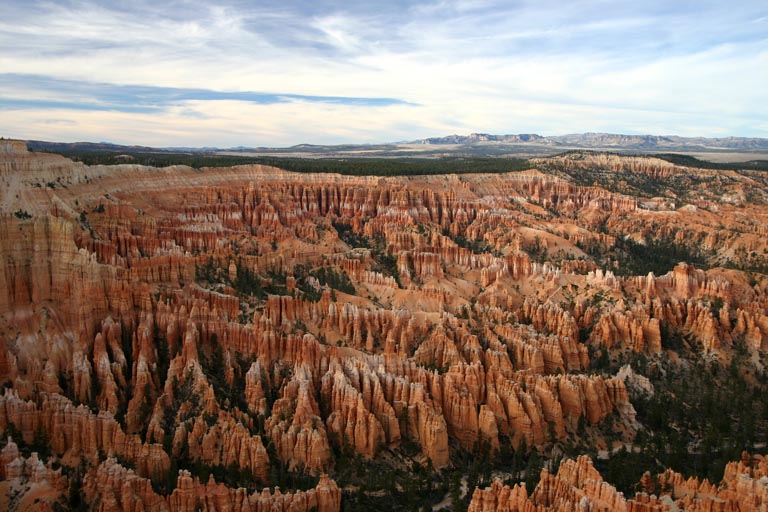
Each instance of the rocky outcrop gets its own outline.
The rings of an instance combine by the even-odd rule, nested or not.
[[[510,487],[496,479],[490,488],[474,490],[469,508],[469,512],[500,511],[529,511],[533,512],[594,510],[601,511],[653,512],[681,510],[705,511],[762,510],[768,502],[768,487],[765,480],[767,467],[762,456],[753,457],[745,454],[742,461],[729,463],[726,467],[722,484],[718,486],[694,478],[686,479],[679,474],[669,470],[657,477],[659,489],[655,488],[648,473],[643,478],[645,491],[661,491],[662,497],[642,491],[633,498],[627,499],[611,485],[603,480],[588,457],[580,456],[576,460],[568,459],[563,461],[555,475],[543,469],[538,485],[529,497],[524,486],[520,484]]]
[[[128,511],[151,510],[174,512],[190,512],[201,509],[218,511],[229,510],[260,512],[276,510],[337,512],[340,508],[341,490],[326,475],[322,475],[316,487],[307,491],[292,493],[282,493],[277,488],[273,492],[266,488],[251,494],[244,488],[233,489],[216,483],[212,476],[206,484],[191,476],[189,471],[180,470],[174,491],[168,497],[157,494],[153,489],[150,481],[139,476],[110,458],[88,473],[84,489],[89,502],[98,504],[98,511]]]
[[[334,438],[338,446],[349,446],[365,457],[372,458],[384,444],[386,439],[383,426],[371,409],[373,397],[367,405],[361,392],[350,383],[344,371],[338,363],[333,363],[323,378],[322,387],[323,402],[329,407],[330,412],[327,417],[328,430]],[[363,376],[364,382],[371,382]],[[380,389],[378,398],[382,398]],[[392,434],[397,437],[397,432]]]
[[[249,411],[259,415],[265,415],[267,411],[267,402],[265,386],[266,379],[265,372],[257,360],[250,367],[245,377],[245,397]]]
[[[507,434],[512,438],[515,445],[524,440],[527,446],[539,445],[550,437],[564,438],[566,425],[573,425],[583,418],[590,424],[596,424],[610,414],[616,414],[630,421],[634,418],[634,411],[631,405],[623,382],[611,379],[607,380],[597,377],[574,376],[542,377],[531,376],[519,382],[502,379],[497,379],[488,383],[488,407],[494,412],[500,432]]]
[[[141,477],[132,470],[127,469],[121,465],[113,458],[108,458],[88,473],[85,479],[84,488],[85,495],[90,503],[98,504],[96,510],[107,512],[112,510],[127,511],[153,510],[168,511],[169,507],[164,499],[153,490],[150,480]]]
[[[58,455],[80,457],[97,462],[101,453],[114,454],[134,464],[139,474],[147,476],[155,476],[163,474],[170,466],[169,457],[161,445],[145,443],[137,436],[125,434],[119,424],[107,413],[94,414],[85,406],[76,407],[67,399],[57,394],[45,396],[41,405],[20,399],[13,390],[7,390],[0,398],[0,426],[4,431],[10,425],[20,432],[25,442],[32,443],[37,432],[43,432],[52,451]]]
[[[662,342],[659,319],[655,318],[649,318],[644,310],[624,312],[615,310],[603,315],[594,327],[590,341],[601,345],[609,349],[615,346],[628,347],[637,352],[658,353],[662,351]]]
[[[320,416],[320,409],[316,401],[311,372],[305,364],[294,368],[292,379],[284,385],[280,398],[276,400],[272,407],[272,413],[266,423],[266,430],[276,448],[279,459],[287,463],[290,470],[302,469],[316,473],[327,470],[332,464],[331,452],[326,431]],[[332,427],[333,423],[329,416],[328,421],[330,432],[337,433]],[[368,452],[362,450],[357,453],[370,456]],[[354,448],[361,448],[356,443]]]
[[[731,462],[726,465],[721,485],[715,485],[705,480],[701,481],[695,477],[686,479],[680,474],[670,470],[658,476],[659,484],[663,489],[667,489],[677,506],[683,509],[696,511],[723,510],[761,510],[768,506],[768,467],[763,456],[758,455],[754,457],[744,451],[741,461]]]
[[[529,370],[537,374],[565,372],[583,369],[589,366],[589,358],[586,347],[570,336],[549,335],[543,334],[534,327],[516,325],[503,324],[495,328],[496,333],[508,348],[511,353],[514,367],[518,370]]]
[[[0,491],[1,495],[0,502],[6,510],[32,510],[53,511],[62,507],[66,502],[69,481],[62,473],[62,468],[53,469],[50,464],[46,465],[34,452],[27,458],[19,455],[17,446],[10,438],[0,457],[0,462],[3,466],[0,475]]]
[[[341,506],[341,489],[326,475],[321,475],[318,484],[312,489],[290,493],[282,493],[278,487],[273,490],[266,488],[249,495],[244,488],[232,489],[217,483],[211,478],[205,485],[187,471],[180,471],[176,488],[168,500],[170,512],[185,512],[196,510],[201,507],[210,510],[236,510],[262,512],[274,510],[288,510],[302,512],[310,512],[314,510],[321,512],[337,512]]]
[[[511,487],[503,484],[501,480],[495,479],[490,488],[484,489],[476,488],[473,493],[468,512],[511,512],[515,511],[526,512],[535,512],[538,508],[529,500],[525,485],[518,484]]]
[[[203,418],[197,417],[189,428],[186,422],[176,428],[173,438],[173,455],[180,457],[185,456],[194,461],[200,461],[211,467],[235,467],[242,471],[255,481],[263,483],[268,481],[270,463],[268,455],[259,436],[252,436],[246,428],[240,423],[236,423],[220,418],[213,426],[209,426]]]
[[[531,496],[528,496],[524,485],[518,484],[511,488],[496,480],[490,488],[484,489],[475,488],[469,508],[469,512],[512,511],[539,511],[578,512],[584,510],[607,511],[650,510],[629,507],[622,494],[609,484],[604,482],[588,457],[582,456],[576,460],[568,459],[562,462],[556,474],[552,474],[546,470],[542,471],[539,483]]]
[[[685,168],[679,167],[672,163],[658,158],[637,156],[621,156],[614,154],[580,152],[552,158],[566,169],[581,168],[592,168],[607,169],[613,171],[626,171],[645,174],[653,178],[663,178],[678,172],[683,172]]]

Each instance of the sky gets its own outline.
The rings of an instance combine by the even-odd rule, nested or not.
[[[672,135],[768,137],[768,1],[547,0],[333,1],[91,1],[3,0],[0,4],[0,136],[65,142],[97,141],[165,147],[289,146],[296,144],[382,143],[473,132],[554,135],[587,132]]]

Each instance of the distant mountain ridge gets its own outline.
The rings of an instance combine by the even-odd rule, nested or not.
[[[147,153],[156,152],[204,154],[217,153],[236,154],[305,155],[316,157],[405,156],[500,156],[512,154],[551,154],[571,150],[586,150],[649,153],[684,152],[768,152],[768,138],[732,137],[713,138],[699,137],[685,137],[673,135],[634,135],[588,132],[553,136],[544,136],[537,134],[504,134],[472,133],[468,135],[456,134],[395,143],[318,145],[307,143],[286,147],[241,146],[227,148],[209,147],[166,147],[160,148],[135,145],[130,146],[103,142],[84,142],[68,143],[31,140],[25,141],[30,151],[68,152],[104,152]]]
[[[496,135],[481,133],[473,133],[467,136],[457,135],[451,135],[443,137],[436,137],[424,139],[418,142],[426,144],[469,144],[479,142],[493,142],[516,143],[538,142],[546,140],[548,138],[535,134],[520,134]]]
[[[412,142],[433,145],[457,144],[466,145],[489,142],[570,148],[601,149],[609,148],[647,150],[690,150],[694,149],[716,150],[740,150],[745,151],[768,150],[768,139],[761,138],[731,137],[718,138],[646,135],[632,135],[588,132],[555,136],[543,136],[536,134],[515,134],[497,135],[481,133],[474,133],[467,135],[454,135],[428,138]]]
[[[145,146],[133,145],[130,146],[115,144],[107,142],[76,142],[72,143],[43,141],[35,140],[26,140],[27,148],[31,151],[46,151],[50,152],[65,151],[110,151],[133,152],[148,152],[157,151],[159,149]]]

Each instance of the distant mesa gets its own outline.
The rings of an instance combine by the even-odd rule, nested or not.
[[[646,135],[632,135],[588,132],[555,136],[542,136],[535,134],[519,134],[497,135],[481,133],[473,133],[469,135],[455,135],[428,138],[414,142],[431,145],[443,145],[454,144],[467,145],[487,142],[559,147],[573,149],[604,149],[608,148],[644,150],[734,150],[745,151],[768,150],[768,139],[758,138],[733,137],[717,138]]]
[[[535,134],[499,135],[495,135],[483,133],[473,133],[467,136],[457,135],[456,134],[443,137],[436,137],[424,139],[420,142],[423,144],[469,144],[481,142],[525,143],[545,141],[546,137]]]

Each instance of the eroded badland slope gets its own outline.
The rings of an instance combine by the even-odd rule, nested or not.
[[[395,510],[438,504],[458,510],[671,510],[757,510],[768,505],[765,460],[742,452],[763,449],[767,431],[765,352],[768,348],[768,187],[763,173],[688,169],[658,159],[581,153],[532,162],[532,170],[503,174],[386,178],[290,173],[261,165],[197,170],[185,167],[87,166],[53,155],[27,152],[23,144],[4,140],[0,145],[0,224],[0,407],[2,508],[129,510]]]

